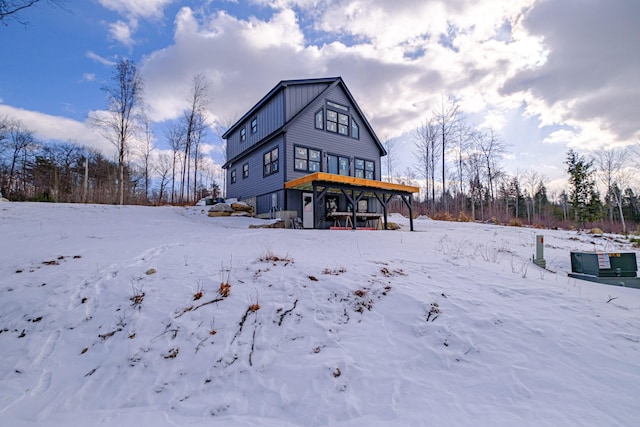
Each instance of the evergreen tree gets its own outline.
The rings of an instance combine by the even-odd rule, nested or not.
[[[601,218],[602,208],[602,203],[593,178],[594,171],[593,166],[593,160],[589,161],[583,156],[570,149],[567,154],[565,162],[569,176],[570,191],[569,198],[570,203],[573,208],[575,220],[583,227],[585,222],[595,220]]]

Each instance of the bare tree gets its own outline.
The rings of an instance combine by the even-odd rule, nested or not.
[[[144,114],[143,81],[134,62],[127,59],[122,59],[116,65],[112,79],[114,85],[101,88],[107,93],[108,110],[94,115],[92,119],[94,125],[100,128],[103,134],[117,149],[119,174],[118,175],[118,194],[119,204],[124,205],[124,176],[125,162],[131,141],[140,130]]]
[[[143,121],[143,129],[144,137],[139,148],[139,154],[142,161],[142,165],[144,177],[145,201],[149,201],[149,189],[151,170],[151,166],[150,162],[151,158],[151,154],[154,149],[153,141],[154,137],[151,122],[146,116]]]
[[[416,157],[419,176],[423,177],[425,181],[425,198],[428,204],[435,201],[435,180],[436,142],[438,138],[438,134],[437,129],[432,119],[426,118],[420,126],[414,130],[413,136],[414,144],[414,154]],[[433,205],[430,206],[433,210]]]
[[[491,128],[488,133],[481,135],[478,141],[478,146],[485,162],[486,175],[489,193],[489,204],[495,197],[495,190],[494,185],[496,177],[500,174],[500,170],[498,162],[501,160],[505,150],[505,145],[503,142]],[[491,204],[488,209],[491,211]]]
[[[157,158],[155,162],[153,168],[157,175],[159,179],[159,192],[158,197],[157,204],[161,204],[163,202],[168,184],[169,178],[173,165],[173,160],[171,155],[163,151]]]
[[[454,136],[455,140],[455,145],[452,150],[455,154],[456,167],[455,168],[454,180],[457,181],[458,186],[456,190],[461,201],[460,210],[464,210],[465,196],[465,180],[464,161],[471,147],[474,136],[477,132],[465,124],[460,122],[455,128]]]
[[[386,157],[383,163],[386,166],[387,178],[388,183],[393,181],[393,171],[394,167],[397,162],[396,154],[394,148],[394,140],[391,139],[384,142],[383,145],[387,153]]]
[[[193,148],[194,170],[193,188],[196,201],[202,197],[197,194],[198,190],[198,180],[199,176],[198,173],[203,159],[202,154],[200,148],[205,136],[206,130],[206,122],[204,116],[201,114],[199,114],[196,123],[195,130],[192,141],[193,141]]]
[[[180,201],[183,202],[186,187],[187,200],[189,199],[190,165],[190,160],[193,153],[194,157],[194,194],[196,190],[198,157],[198,149],[206,127],[205,111],[211,100],[211,92],[210,83],[203,74],[197,74],[193,77],[191,91],[188,99],[190,104],[189,109],[184,111],[183,120],[185,131],[185,137],[183,151],[185,162],[183,165]]]
[[[476,206],[479,205],[481,218],[484,218],[484,190],[482,173],[483,175],[483,160],[479,151],[478,150],[470,149],[464,162],[465,177],[469,183],[469,188],[471,203],[471,216],[473,220],[476,220]]]
[[[448,208],[446,200],[446,184],[445,180],[446,172],[446,154],[449,147],[449,139],[456,123],[459,107],[457,103],[454,99],[450,98],[445,101],[444,97],[441,97],[441,104],[434,113],[435,122],[437,123],[440,139],[442,158],[442,200],[443,208],[448,212]]]
[[[40,3],[50,3],[59,7],[64,8],[63,6],[64,0],[0,0],[0,24],[7,26],[9,19],[24,25],[28,23],[21,18],[21,14],[27,9]]]
[[[2,179],[0,192],[4,194],[10,194],[18,191],[19,181],[17,176],[19,172],[20,162],[22,163],[22,176],[24,176],[27,154],[35,143],[35,139],[32,132],[26,128],[20,120],[10,120],[5,118],[1,126],[5,129],[3,132],[4,136],[0,138],[0,142],[2,145],[2,152],[5,152],[8,159],[8,168],[7,175]]]
[[[612,224],[614,220],[614,209],[617,208],[620,217],[623,233],[626,233],[626,225],[622,205],[622,187],[628,182],[626,170],[629,165],[630,155],[630,151],[626,148],[618,150],[602,148],[595,152],[595,163],[598,171],[597,175],[602,183],[606,188],[606,203],[610,221]]]
[[[165,131],[165,137],[172,151],[172,160],[171,183],[171,190],[170,203],[175,203],[176,189],[175,183],[176,179],[176,171],[181,161],[181,152],[185,137],[185,131],[181,123],[171,123]]]
[[[534,170],[528,170],[523,173],[523,182],[526,187],[525,191],[527,198],[527,215],[529,223],[531,223],[532,219],[535,220],[536,212],[536,201],[535,197],[543,186],[545,178],[545,176],[539,172]],[[542,211],[542,206],[538,205],[538,214],[541,215]]]

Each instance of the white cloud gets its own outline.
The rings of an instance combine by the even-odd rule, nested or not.
[[[93,73],[84,73],[83,76],[82,80],[90,82],[95,81],[96,77],[97,76]]]
[[[136,19],[131,19],[129,22],[119,21],[109,24],[109,33],[111,38],[119,42],[128,47],[132,47],[135,43],[135,41],[132,36],[137,29],[138,24]]]
[[[85,55],[86,55],[86,57],[91,59],[104,65],[111,67],[115,65],[117,61],[106,58],[105,58],[91,51],[87,51]]]
[[[542,39],[548,52],[545,63],[519,72],[505,83],[504,93],[513,93],[525,91],[537,99],[535,109],[543,116],[550,116],[554,110],[559,110],[551,121],[574,121],[585,124],[598,122],[602,130],[610,131],[608,136],[620,142],[631,140],[640,127],[640,119],[637,113],[640,109],[640,58],[636,53],[640,30],[636,18],[640,13],[640,3],[633,1],[619,1],[614,3],[567,0],[562,2],[540,1],[521,20],[523,30]],[[604,140],[600,143],[612,142]]]
[[[127,22],[120,20],[108,24],[110,38],[121,43],[125,46],[131,48],[136,42],[134,35],[138,28],[138,20],[141,19],[159,20],[163,15],[164,8],[174,0],[99,0],[99,3],[106,8],[116,12],[123,17],[127,18]]]
[[[165,7],[169,4],[173,2],[173,0],[99,0],[99,3],[104,7],[125,16],[149,18],[157,18],[161,16]]]
[[[0,117],[3,116],[22,121],[29,130],[33,131],[35,136],[40,139],[48,141],[53,140],[73,142],[83,146],[94,148],[104,153],[113,151],[113,147],[102,137],[97,129],[93,128],[86,122],[80,122],[64,117],[50,115],[18,108],[6,105],[0,105]]]

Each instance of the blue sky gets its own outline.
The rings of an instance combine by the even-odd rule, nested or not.
[[[193,75],[201,72],[212,82],[213,98],[209,111],[214,130],[238,118],[281,79],[342,76],[381,139],[395,141],[396,170],[403,170],[413,162],[411,132],[436,108],[442,96],[456,95],[467,118],[477,126],[496,130],[510,147],[504,164],[508,172],[535,170],[562,185],[565,153],[570,147],[586,154],[602,146],[621,146],[637,143],[640,125],[640,52],[635,45],[640,38],[640,3],[633,0],[599,2],[579,0],[393,0],[279,0],[273,1],[67,0],[63,9],[44,4],[25,10],[21,17],[27,26],[11,20],[0,26],[0,58],[0,115],[18,118],[42,140],[69,140],[108,151],[112,149],[87,122],[89,114],[107,107],[101,87],[109,82],[114,62],[125,56],[140,66],[159,148],[163,148],[162,126],[181,114]],[[212,130],[209,151],[214,162],[220,162],[219,139]]]

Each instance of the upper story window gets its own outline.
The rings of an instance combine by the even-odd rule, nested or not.
[[[243,165],[243,169],[242,176],[243,174],[243,179],[245,179],[249,177],[249,165],[250,164],[246,163]]]
[[[336,132],[342,135],[349,135],[349,116],[345,114],[339,113],[331,110],[327,110],[327,130],[331,132]]]
[[[254,118],[251,122],[251,133],[254,134],[257,132],[257,118]]]
[[[354,159],[354,170],[355,176],[359,178],[363,178],[372,180],[375,179],[375,163],[372,161],[361,159]]]
[[[277,173],[279,169],[279,150],[277,146],[271,150],[263,154],[263,176],[268,176],[272,174]]]
[[[294,169],[299,171],[314,172],[319,172],[321,163],[321,154],[319,150],[317,150],[299,146],[294,147],[295,154]]]
[[[346,114],[338,113],[338,133],[344,135],[348,136],[349,134],[349,116]]]
[[[246,141],[246,128],[243,127],[240,131],[240,142],[242,142]]]
[[[236,171],[237,170],[233,169],[230,174],[230,180],[231,184],[234,184],[236,181]]]
[[[327,118],[326,127],[327,131],[333,132],[337,132],[338,113],[336,112],[331,110],[327,110]]]
[[[318,129],[324,129],[324,112],[322,109],[315,113],[315,128]]]
[[[315,113],[315,127],[318,129],[323,129],[323,124],[325,125],[327,131],[346,136],[350,136],[355,139],[359,139],[359,127],[352,119],[349,113],[349,107],[331,101],[327,101],[326,106],[326,116],[325,118],[323,109]]]

